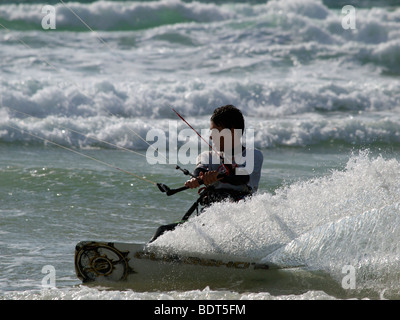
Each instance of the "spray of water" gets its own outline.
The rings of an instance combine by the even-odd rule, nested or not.
[[[160,238],[152,245],[158,249],[212,255],[225,254],[242,257],[287,267],[301,265],[310,270],[322,270],[340,282],[343,277],[343,267],[349,265],[354,268],[358,288],[367,288],[372,282],[374,288],[393,288],[399,264],[400,248],[397,243],[400,238],[400,163],[394,159],[385,159],[381,156],[373,157],[366,151],[351,157],[343,170],[332,171],[330,175],[296,183],[278,189],[274,194],[262,193],[255,196],[250,200],[239,203],[223,203],[215,204],[200,215]]]

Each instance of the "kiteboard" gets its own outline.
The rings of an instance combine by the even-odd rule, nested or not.
[[[156,250],[149,250],[147,245],[143,244],[108,242],[85,241],[77,243],[75,251],[75,268],[77,277],[85,284],[93,283],[103,285],[120,285],[127,287],[141,288],[145,290],[170,287],[175,289],[190,286],[194,287],[204,284],[219,284],[226,287],[233,283],[251,280],[253,281],[267,278],[271,271],[278,269],[273,266],[252,261],[247,258],[242,258],[223,255],[214,255],[164,253]]]

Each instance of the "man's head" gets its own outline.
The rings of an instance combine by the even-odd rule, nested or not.
[[[242,112],[233,105],[226,105],[215,109],[211,117],[211,121],[218,127],[225,129],[241,129],[243,134],[245,126],[244,119]]]
[[[242,135],[244,131],[244,118],[240,110],[232,105],[225,105],[214,110],[213,114],[211,117],[211,137],[217,149],[221,151],[228,151],[233,152],[235,148],[239,148],[235,151],[240,151],[241,139]]]

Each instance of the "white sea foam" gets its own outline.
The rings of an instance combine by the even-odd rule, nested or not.
[[[116,111],[112,108],[104,110],[103,115],[86,117],[78,114],[92,111],[93,109],[80,108],[76,110],[78,115],[73,117],[50,115],[44,118],[29,117],[16,113],[14,109],[2,110],[3,116],[0,120],[0,140],[9,143],[16,143],[27,142],[36,144],[43,142],[30,134],[67,146],[88,147],[93,146],[105,148],[114,148],[114,144],[120,147],[145,150],[150,146],[140,139],[138,135],[145,139],[150,129],[156,129],[165,134],[166,139],[170,138],[170,122],[176,123],[178,133],[187,128],[179,119],[153,119],[150,124],[147,117],[118,117],[105,113],[109,110]],[[400,143],[400,117],[392,116],[385,112],[371,114],[324,116],[310,113],[306,113],[300,116],[292,116],[263,120],[257,119],[253,116],[246,117],[248,128],[254,129],[254,140],[250,141],[258,148],[273,148],[283,146],[308,146],[335,142],[352,144],[356,146],[376,143],[395,144]],[[209,115],[187,119],[200,131],[209,129]],[[18,108],[24,112],[30,112],[30,108]],[[38,116],[44,112],[45,108],[36,112]],[[159,110],[164,113],[168,110]],[[154,140],[147,143],[153,144]],[[6,124],[12,125],[12,129]],[[184,143],[180,141],[178,145]]]
[[[330,131],[332,138],[352,142],[353,137],[366,137],[366,142],[378,140],[397,142],[396,118],[390,128],[380,126],[381,116],[373,112],[396,111],[400,105],[400,92],[397,78],[387,78],[381,74],[397,75],[399,71],[398,39],[399,9],[389,10],[385,8],[359,9],[357,13],[357,29],[350,31],[341,28],[339,12],[329,9],[320,1],[270,1],[266,4],[251,4],[224,5],[170,1],[138,3],[98,1],[90,4],[74,3],[68,4],[94,28],[117,28],[120,24],[150,15],[155,20],[170,15],[184,17],[138,32],[112,32],[96,34],[88,33],[25,31],[23,40],[33,49],[20,48],[19,32],[2,34],[4,59],[0,64],[4,76],[1,83],[1,104],[41,118],[48,116],[70,117],[75,126],[79,126],[80,117],[86,118],[89,123],[111,112],[123,118],[144,118],[159,119],[172,118],[171,105],[188,116],[209,116],[215,107],[229,103],[237,105],[247,116],[265,120],[260,126],[267,129],[270,118],[278,121],[274,130],[261,130],[261,136],[265,138],[259,145],[302,145],[327,140]],[[0,16],[11,21],[40,21],[40,5],[5,5],[0,7]],[[57,8],[60,30],[69,23],[73,26],[80,23],[67,8],[58,3]],[[295,115],[309,128],[315,128],[315,133],[303,128],[290,128],[297,123],[285,117]],[[13,141],[7,128],[0,127],[2,140]],[[2,120],[9,116],[18,123],[20,116],[4,110]],[[326,123],[317,120],[320,113],[327,113]],[[342,113],[342,118],[334,116],[330,120],[329,113]],[[100,42],[99,37],[106,40],[107,46]],[[346,119],[348,114],[353,117],[357,120]],[[102,137],[108,137],[108,132],[102,132]],[[121,126],[128,120],[121,118]],[[310,122],[304,121],[311,113]],[[358,118],[358,112],[365,112]],[[42,125],[45,134],[47,126]],[[40,130],[41,124],[35,126]]]
[[[313,270],[323,270],[329,273],[340,282],[344,275],[343,268],[349,266],[354,267],[358,290],[370,287],[385,289],[399,289],[397,284],[400,275],[397,271],[399,266],[399,248],[395,244],[400,237],[399,224],[399,203],[394,203],[380,208],[374,209],[355,215],[351,215],[318,227],[309,232],[303,234],[264,258],[263,262],[283,266],[304,266]]]
[[[394,159],[386,160],[382,157],[370,158],[366,152],[350,159],[343,171],[334,171],[331,175],[293,184],[277,190],[275,194],[259,194],[248,201],[236,204],[228,203],[220,203],[213,206],[205,213],[190,220],[173,231],[167,233],[150,245],[158,249],[204,254],[229,254],[287,267],[292,266],[300,266],[329,273],[339,281],[343,278],[342,269],[345,265],[353,265],[358,271],[359,289],[367,287],[370,281],[378,282],[378,278],[382,276],[383,285],[396,286],[394,282],[387,283],[386,275],[393,272],[397,275],[399,249],[395,244],[400,236],[398,225],[400,195],[399,184],[400,163]]]
[[[297,295],[292,294],[275,296],[267,292],[253,293],[247,292],[241,293],[225,290],[212,290],[208,287],[200,290],[178,291],[154,292],[138,292],[131,290],[104,290],[100,287],[96,288],[92,288],[83,286],[72,288],[68,288],[45,290],[29,290],[22,292],[18,291],[12,292],[8,292],[4,295],[0,297],[0,299],[11,300],[104,300],[334,300],[337,299],[321,291],[310,291]]]

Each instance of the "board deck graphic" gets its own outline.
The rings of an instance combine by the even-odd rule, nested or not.
[[[268,278],[267,274],[276,269],[265,264],[260,264],[244,259],[240,259],[222,255],[209,257],[171,254],[163,254],[147,250],[145,244],[120,243],[85,241],[76,244],[75,257],[75,268],[77,276],[84,283],[129,284],[129,286],[137,286],[156,287],[164,283],[190,283],[194,284],[199,281],[218,281],[222,283],[228,283],[248,279],[263,279]]]

